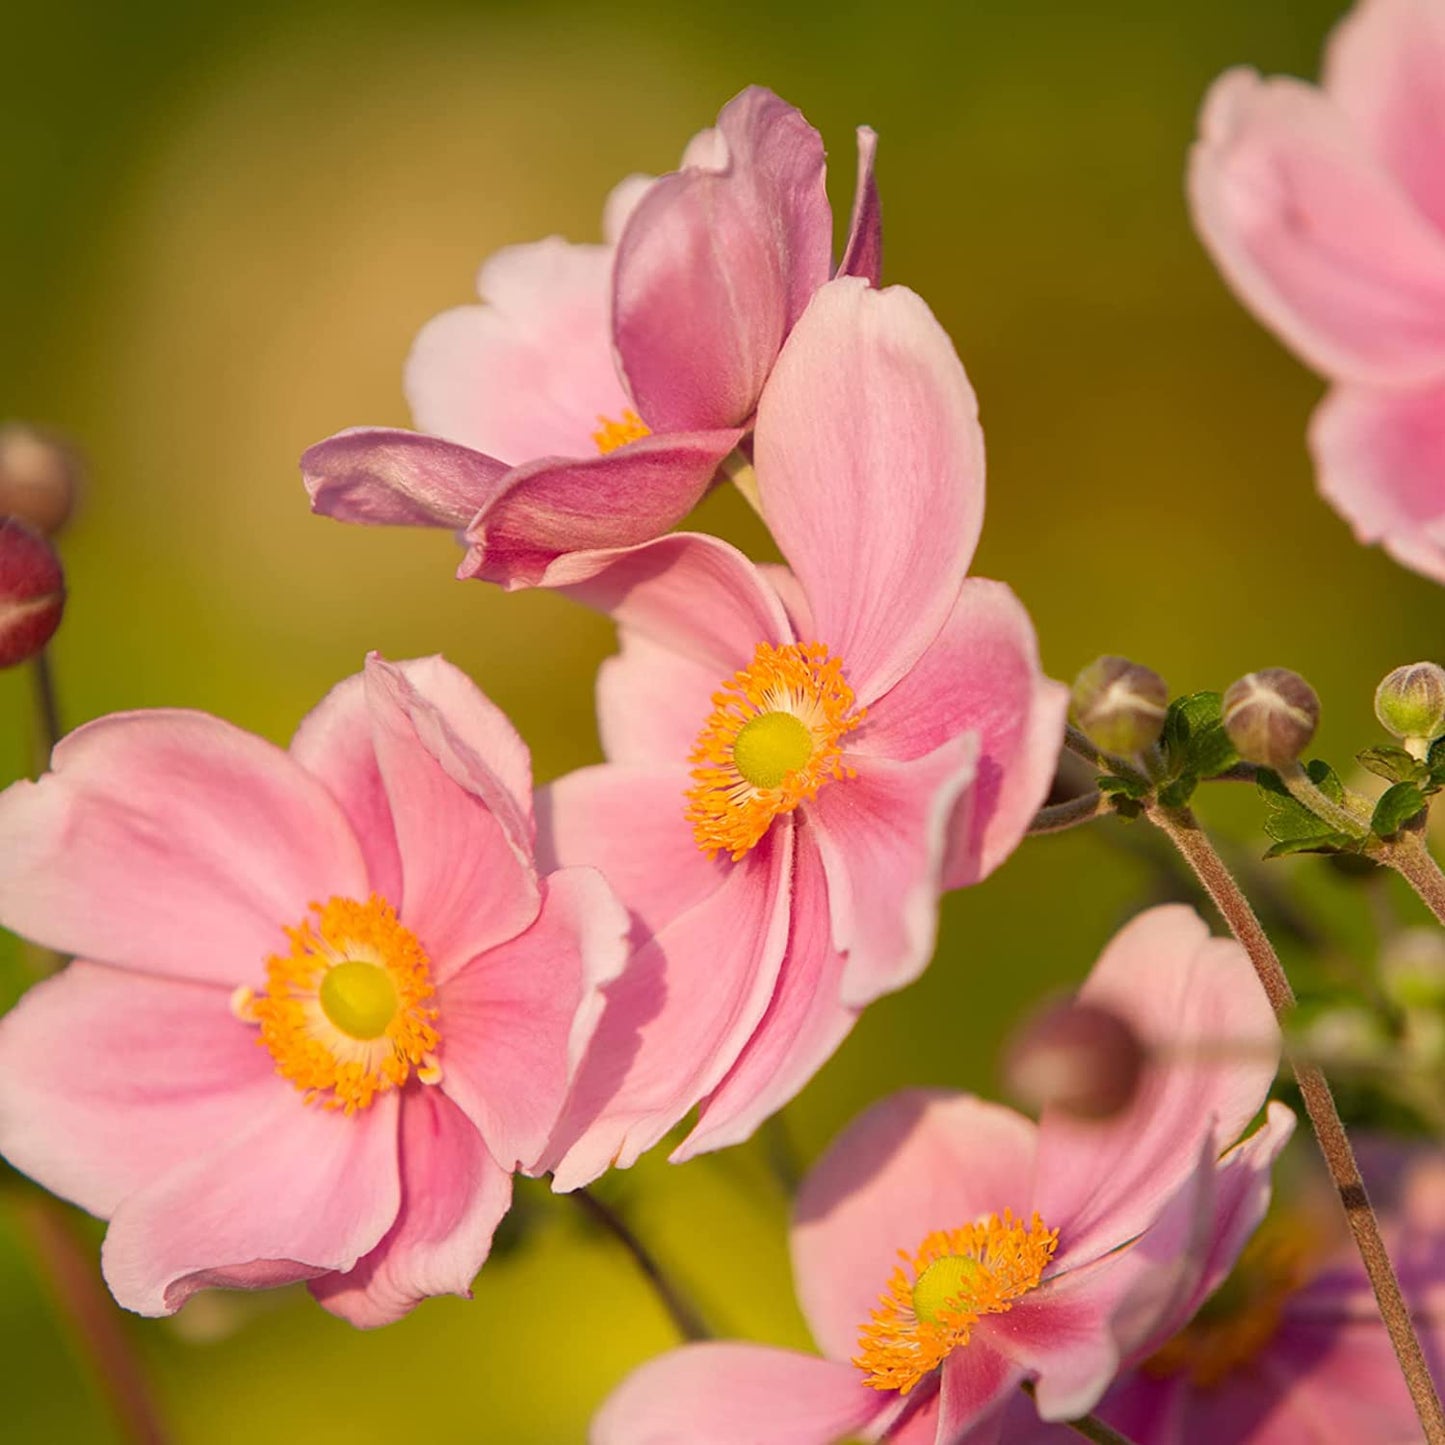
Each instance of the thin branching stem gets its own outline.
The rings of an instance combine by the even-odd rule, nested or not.
[[[1027,830],[1029,835],[1042,835],[1066,831],[1108,814],[1112,810],[1101,792],[1095,790],[1060,803],[1044,806],[1036,813]]]
[[[1056,1422],[1062,1426],[1100,1445],[1134,1445],[1129,1438],[1091,1413],[1074,1419]],[[1032,1381],[1023,1383],[1022,1389],[1032,1398],[1037,1391]]]

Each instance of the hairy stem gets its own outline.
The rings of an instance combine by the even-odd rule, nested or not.
[[[1101,1445],[1134,1445],[1130,1439],[1094,1415],[1090,1414],[1075,1419],[1056,1422],[1061,1426]],[[1031,1397],[1035,1395],[1036,1389],[1032,1381],[1023,1383],[1022,1389]]]
[[[1298,763],[1278,769],[1278,776],[1294,799],[1315,816],[1328,824],[1337,832],[1359,840],[1368,836],[1370,830],[1369,823],[1346,806],[1331,799],[1318,787]]]
[[[1439,921],[1445,925],[1445,877],[1418,833],[1403,832],[1372,855],[1380,862],[1400,873]]]
[[[1109,806],[1100,792],[1095,790],[1063,802],[1042,807],[1031,821],[1027,830],[1029,835],[1041,835],[1065,831],[1091,821],[1110,812]]]

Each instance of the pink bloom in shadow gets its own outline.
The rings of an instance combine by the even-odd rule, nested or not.
[[[511,1173],[535,1168],[601,1010],[601,991],[626,960],[626,916],[597,873],[579,867],[541,875],[534,864],[530,758],[508,720],[459,672],[438,657],[394,665],[372,655],[364,672],[337,686],[300,726],[289,753],[206,714],[179,711],[121,714],[82,727],[56,747],[50,774],[0,794],[6,867],[0,881],[0,921],[77,960],[30,991],[0,1023],[0,1149],[20,1170],[110,1223],[102,1258],[108,1284],[122,1305],[149,1316],[172,1313],[202,1286],[257,1288],[305,1279],[325,1307],[363,1327],[394,1321],[431,1293],[467,1293],[511,1198]]]
[[[609,763],[563,778],[543,795],[541,836],[556,861],[600,866],[636,918],[637,961],[617,983],[558,1138],[558,1184],[566,1188],[638,1157],[701,1101],[699,1124],[674,1158],[737,1142],[794,1095],[837,1047],[866,1003],[917,978],[933,954],[939,891],[983,878],[1013,850],[1050,785],[1062,739],[1066,690],[1042,676],[1030,618],[1006,586],[965,576],[983,518],[983,450],[973,394],[947,335],[915,294],[843,277],[821,287],[788,339],[759,405],[755,451],[761,511],[793,568],[758,567],[722,541],[688,534],[556,564],[557,583],[617,619],[622,648],[598,676],[599,720]]]
[[[1195,227],[1236,294],[1307,362],[1334,384],[1311,422],[1310,439],[1321,490],[1365,543],[1379,542],[1400,563],[1445,582],[1445,9],[1435,0],[1361,0],[1330,39],[1321,89],[1287,78],[1262,79],[1251,70],[1235,69],[1218,79],[1206,100],[1188,177]]]
[[[792,1241],[798,1298],[823,1358],[746,1344],[693,1344],[645,1364],[622,1383],[593,1420],[592,1445],[833,1445],[852,1436],[915,1445],[993,1445],[1022,1381],[1034,1381],[1038,1411],[1047,1419],[1071,1419],[1092,1409],[1121,1365],[1214,1267],[1227,1268],[1266,1206],[1270,1165],[1293,1128],[1290,1111],[1272,1104],[1262,1127],[1236,1143],[1263,1103],[1275,1070],[1279,1031],[1246,956],[1235,943],[1211,937],[1195,913],[1168,905],[1136,917],[1108,946],[1081,992],[1127,1017],[1154,1053],[1134,1102],[1115,1119],[1090,1124],[1047,1112],[1037,1125],[1012,1111],[963,1094],[911,1090],[874,1105],[842,1133],[803,1183],[795,1206]],[[1228,1062],[1221,1041],[1240,1046]]]
[[[423,327],[406,366],[406,391],[420,432],[377,428],[347,430],[307,450],[301,466],[315,511],[356,523],[442,526],[465,533],[471,548],[460,572],[513,587],[551,584],[551,564],[575,551],[632,545],[668,532],[695,505],[750,427],[762,388],[787,334],[815,290],[832,274],[832,223],[821,138],[796,109],[761,87],[749,87],[723,108],[716,126],[692,139],[679,170],[656,180],[630,176],[609,197],[602,245],[571,245],[557,237],[497,252],[480,270],[483,303],[446,311]],[[853,222],[838,273],[879,279],[881,247],[872,132],[862,127]]]

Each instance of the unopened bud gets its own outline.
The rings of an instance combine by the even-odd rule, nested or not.
[[[59,625],[65,601],[64,579],[59,559],[47,539],[38,532],[12,517],[0,519],[0,667],[10,667],[31,659],[43,649]]]
[[[1119,656],[1102,656],[1080,672],[1073,685],[1071,710],[1075,722],[1088,739],[1104,752],[1127,757],[1138,755],[1157,742],[1163,730],[1169,694],[1164,680],[1154,671]]]
[[[1315,734],[1320,712],[1318,696],[1304,679],[1288,669],[1271,668],[1246,675],[1231,685],[1222,699],[1222,719],[1228,737],[1243,760],[1278,770],[1295,765]]]
[[[1052,1107],[1079,1118],[1102,1121],[1123,1111],[1134,1098],[1147,1056],[1146,1048],[1131,1025],[1111,1010],[1074,999],[1049,1006],[1029,1021],[1011,1043],[1004,1061],[1005,1080],[1014,1097],[1036,1110]]]
[[[58,533],[72,514],[79,490],[82,468],[77,450],[62,438],[24,423],[10,423],[0,427],[0,515],[17,517],[50,537]]]
[[[1415,757],[1424,759],[1433,740],[1445,734],[1445,670],[1431,661],[1397,667],[1380,682],[1375,695],[1375,712],[1383,727],[1394,736],[1402,740],[1407,750]]]

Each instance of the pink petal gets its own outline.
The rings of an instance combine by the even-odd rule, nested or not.
[[[956,599],[981,527],[984,491],[983,443],[973,392],[945,332],[918,296],[897,286],[877,292],[860,279],[844,277],[820,289],[787,342],[759,408],[754,455],[763,515],[807,595],[818,637],[839,658],[861,705],[873,703],[905,674],[941,629]]]
[[[732,1342],[708,1342],[672,1350],[641,1365],[609,1396],[591,1424],[589,1445],[795,1445],[833,1445],[867,1426],[889,1404],[888,1397],[865,1387],[856,1369],[786,1350]]]
[[[824,153],[821,139],[799,112],[766,90],[752,86],[730,102],[719,115],[717,131],[726,150],[726,164],[718,170],[692,164],[655,182],[635,208],[617,251],[613,316],[616,351],[641,415],[657,430],[738,427],[750,417],[782,342],[813,291],[828,278],[833,227],[824,182]],[[707,160],[718,161],[716,137],[706,144]]]
[[[715,708],[712,697],[745,659],[722,671],[712,662],[696,659],[633,629],[619,630],[619,653],[603,661],[596,676],[598,725],[604,754],[611,762],[653,769],[685,765],[701,731]]]
[[[941,1367],[941,1383],[937,1440],[943,1445],[993,1445],[999,1438],[1004,1402],[1011,1399],[1023,1372],[976,1334],[968,1345],[952,1352]]]
[[[844,759],[857,776],[830,782],[804,807],[815,832],[827,874],[834,945],[848,956],[842,979],[842,999],[856,1009],[915,980],[927,966],[934,952],[947,826],[976,775],[979,742],[973,734],[953,737],[928,755],[907,761],[850,753]]]
[[[302,475],[314,511],[345,522],[373,525],[430,526],[461,530],[505,489],[509,470],[506,464],[479,451],[418,433],[388,428],[352,428],[309,447],[301,458]]]
[[[0,795],[0,835],[6,839],[5,867],[0,872],[0,923],[59,951],[153,972],[235,986],[262,980],[265,958],[285,945],[282,928],[301,922],[311,901],[336,895],[365,898],[367,883],[363,859],[347,820],[321,784],[279,748],[222,721],[199,713],[167,710],[113,715],[80,728],[55,747],[51,771],[37,783],[19,782]]]
[[[1445,18],[1436,0],[1362,0],[1338,25],[1328,47],[1323,85],[1327,94],[1357,128],[1376,157],[1394,174],[1421,212],[1445,233]]]
[[[912,1254],[931,1230],[957,1228],[989,1213],[1025,1213],[1034,1164],[1035,1126],[1011,1110],[962,1094],[910,1089],[873,1105],[839,1135],[803,1182],[795,1204],[791,1240],[799,1303],[824,1354],[846,1360],[856,1351],[859,1331],[879,1302],[901,1249]]]
[[[841,988],[844,960],[832,943],[828,913],[828,882],[810,829],[798,831],[789,940],[778,982],[769,1008],[724,1080],[703,1102],[696,1127],[670,1157],[674,1163],[748,1139],[760,1123],[793,1098],[832,1054],[851,1029],[859,1011],[842,1002]]]
[[[657,178],[649,174],[635,173],[625,177],[614,186],[604,205],[603,220],[603,236],[610,248],[616,246],[637,205]]]
[[[1445,388],[1394,391],[1346,385],[1333,388],[1311,419],[1310,438],[1322,494],[1347,519],[1360,542],[1380,542],[1401,563],[1445,583]]]
[[[1005,584],[971,577],[964,582],[947,622],[909,672],[870,708],[868,718],[852,740],[854,748],[894,758],[915,758],[967,730],[978,734],[981,747],[977,777],[969,793],[967,811],[954,817],[944,877],[947,888],[965,886],[985,878],[1013,851],[1048,794],[1057,767],[1068,704],[1068,689],[1042,675],[1034,629],[1026,610]]]
[[[531,852],[533,819],[485,756],[500,735],[499,762],[514,769],[520,741],[488,701],[471,688],[470,717],[458,710],[458,724],[415,686],[403,670],[373,655],[367,661],[366,688],[377,758],[395,823],[403,874],[403,891],[398,910],[403,922],[416,933],[431,961],[433,977],[439,985],[475,957],[522,932],[536,916],[541,902]],[[453,679],[453,697],[460,701],[465,684]]]
[[[485,305],[463,306],[438,315],[421,328],[406,363],[404,386],[418,428],[516,465],[541,456],[590,456],[597,450],[592,436],[606,420],[619,421],[632,404],[619,378],[612,356],[609,311],[613,255],[612,246],[571,244],[556,237],[501,249],[483,264],[477,286]]]
[[[1159,1058],[1146,1067],[1132,1104],[1121,1114],[1098,1124],[1047,1111],[1040,1125],[1038,1180],[1034,1203],[1047,1222],[1061,1232],[1056,1267],[1074,1267],[1119,1246],[1147,1227],[1194,1168],[1202,1145],[1212,1138],[1220,1150],[1236,1139],[1264,1101],[1277,1066],[1280,1033],[1245,952],[1234,941],[1210,937],[1202,920],[1188,907],[1167,904],[1138,915],[1109,943],[1078,997],[1112,1009],[1130,1022]]]
[[[619,974],[628,957],[628,916],[598,872],[585,867],[560,870],[543,880],[541,913],[525,932],[491,950],[453,976],[439,992],[443,1088],[478,1129],[493,1157],[507,1170],[532,1166],[557,1122],[571,1080],[601,1016],[605,1000],[600,988]]]
[[[120,1203],[106,1238],[101,1260],[108,1285],[123,1307],[151,1316],[175,1312],[196,1289],[209,1286],[252,1288],[312,1277],[327,1270],[348,1270],[377,1244],[396,1219],[400,1198],[397,1146],[398,1096],[389,1092],[352,1116],[306,1104],[296,1089],[278,1085],[244,1128],[222,1138]]]
[[[401,1095],[399,1148],[402,1199],[396,1220],[381,1242],[348,1272],[324,1274],[310,1283],[311,1292],[325,1308],[360,1328],[373,1328],[399,1320],[424,1298],[449,1293],[469,1298],[472,1282],[488,1255],[495,1229],[509,1208],[512,1191],[511,1174],[495,1162],[467,1117],[436,1089],[415,1085]]]
[[[282,1088],[255,1030],[240,1024],[229,1010],[229,991],[215,985],[161,978],[79,961],[32,988],[0,1022],[0,1153],[47,1188],[101,1217],[110,1216],[122,1199],[184,1161],[240,1131]]]
[[[1190,167],[1189,188],[1196,229],[1239,297],[1318,370],[1337,378],[1395,384],[1445,375],[1445,237],[1428,225],[1327,98],[1311,87],[1289,79],[1262,80],[1252,72],[1234,69],[1217,80],[1206,102]]]
[[[881,210],[874,172],[878,136],[870,127],[860,126],[857,131],[858,167],[849,232],[837,274],[863,277],[875,287],[881,285],[882,258]]]

